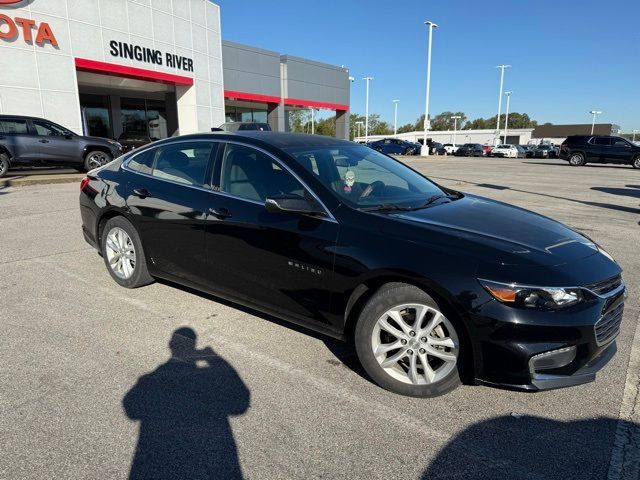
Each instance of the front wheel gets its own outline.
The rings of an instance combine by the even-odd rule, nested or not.
[[[105,264],[112,278],[120,285],[126,288],[135,288],[150,284],[154,281],[148,271],[143,248],[138,234],[133,225],[123,217],[119,216],[108,220],[104,228],[101,240],[102,253]]]
[[[633,168],[638,169],[640,169],[640,155],[638,155],[633,159],[632,164]]]
[[[572,166],[581,166],[585,165],[585,158],[583,154],[579,153],[574,153],[570,155],[569,160],[569,164]]]
[[[112,156],[107,153],[102,151],[91,151],[85,156],[84,165],[84,170],[88,172],[89,171],[107,164],[112,160]]]
[[[366,371],[377,384],[386,389],[398,394],[416,397],[433,397],[445,394],[461,384],[458,368],[460,345],[459,335],[453,324],[442,312],[439,306],[428,294],[414,286],[395,282],[382,287],[367,303],[360,314],[355,331],[355,346],[360,361]]]
[[[0,178],[2,178],[6,176],[9,170],[10,165],[9,163],[9,159],[7,155],[3,153],[4,154],[0,154]]]
[[[409,148],[406,149],[404,153],[406,155],[413,155],[415,153],[414,149],[409,147]]]

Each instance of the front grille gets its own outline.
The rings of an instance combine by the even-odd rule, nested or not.
[[[603,345],[611,341],[618,335],[623,316],[624,307],[623,294],[621,293],[615,297],[614,302],[606,302],[610,305],[606,305],[602,316],[599,321],[595,324],[595,334],[598,345]]]
[[[616,275],[616,276],[588,285],[585,288],[599,295],[603,295],[607,293],[612,291],[617,288],[622,284],[622,280],[621,275]]]

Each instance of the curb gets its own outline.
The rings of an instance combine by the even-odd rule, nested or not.
[[[10,178],[0,179],[0,187],[15,187],[35,185],[71,183],[79,182],[86,175],[82,174],[64,174],[60,175],[47,175],[39,176],[35,175],[11,177]]]

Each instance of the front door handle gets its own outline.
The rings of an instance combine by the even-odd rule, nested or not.
[[[45,139],[42,139],[38,141],[41,143],[49,143],[49,141]]]
[[[137,188],[133,190],[133,195],[134,195],[142,199],[146,198],[151,196],[150,192],[145,188]]]
[[[225,219],[231,217],[231,214],[228,209],[224,208],[219,208],[217,209],[213,208],[209,208],[209,213],[219,219]]]

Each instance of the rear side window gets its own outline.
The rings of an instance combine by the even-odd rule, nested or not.
[[[137,172],[146,174],[150,175],[152,171],[152,164],[155,154],[155,149],[149,149],[139,153],[134,154],[132,158],[128,162],[126,165],[128,168]]]
[[[153,159],[151,175],[162,179],[193,186],[204,186],[210,159],[218,143],[210,142],[190,142],[163,146],[157,148]]]
[[[606,137],[596,137],[593,143],[596,145],[605,146],[609,146],[611,143],[611,139]]]
[[[0,120],[0,133],[9,135],[14,134],[28,134],[27,124],[26,120],[20,119],[7,119],[5,120]]]

